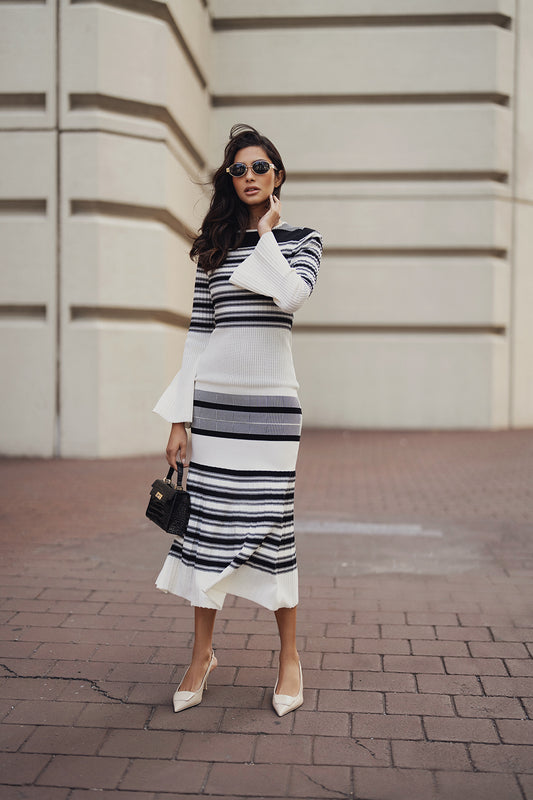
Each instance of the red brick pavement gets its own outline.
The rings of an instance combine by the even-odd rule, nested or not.
[[[148,485],[164,467],[160,457],[101,461],[1,461],[2,527],[0,682],[0,780],[2,800],[162,800],[166,798],[353,798],[359,800],[533,800],[533,481],[533,432],[305,432],[302,444],[297,497],[297,541],[301,581],[298,640],[304,671],[305,703],[297,712],[278,719],[270,704],[276,672],[277,638],[273,613],[230,595],[216,620],[215,643],[219,664],[201,706],[174,715],[169,700],[191,654],[192,611],[185,601],[159,593],[152,584],[170,541],[144,518]]]

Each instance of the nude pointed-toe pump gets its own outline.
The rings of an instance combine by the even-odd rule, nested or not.
[[[173,696],[173,701],[174,711],[178,712],[201,703],[204,691],[207,687],[207,678],[212,669],[217,666],[217,660],[213,651],[205,674],[199,688],[195,691],[181,691],[178,687]],[[184,675],[181,682],[183,682]]]
[[[272,704],[278,716],[282,716],[299,707],[303,704],[303,679],[301,663],[299,661],[300,683],[299,693],[295,696],[284,695],[276,693],[279,679],[279,667],[278,670],[278,674],[272,700]]]

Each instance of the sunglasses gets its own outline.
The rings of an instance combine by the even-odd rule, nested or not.
[[[255,161],[249,166],[241,162],[237,162],[226,168],[226,172],[229,173],[233,178],[242,177],[247,174],[249,168],[251,168],[254,173],[258,175],[264,175],[268,173],[271,168],[275,169],[275,165],[265,160],[260,159]]]

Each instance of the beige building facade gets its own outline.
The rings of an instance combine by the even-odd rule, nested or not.
[[[150,410],[178,368],[190,312],[194,272],[187,250],[205,211],[210,170],[216,165],[233,122],[255,124],[279,146],[290,176],[282,194],[284,220],[318,228],[324,236],[324,258],[317,290],[296,317],[293,342],[306,425],[329,427],[423,429],[533,427],[533,3],[519,0],[236,0],[129,0],[12,2],[0,6],[0,373],[3,379],[0,448],[3,454],[92,457],[152,453],[165,446],[168,426]]]

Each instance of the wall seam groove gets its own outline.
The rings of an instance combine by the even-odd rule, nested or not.
[[[0,304],[0,319],[3,320],[10,319],[35,318],[45,321],[47,316],[47,308],[46,304],[42,304],[36,303],[32,304],[15,302],[13,303]]]
[[[469,248],[459,247],[455,248],[445,247],[420,248],[408,247],[392,247],[388,248],[378,247],[329,247],[326,245],[323,250],[324,256],[347,256],[351,255],[356,256],[429,256],[452,256],[471,257],[486,256],[499,258],[503,259],[507,259],[507,250],[496,248]]]
[[[256,105],[266,106],[341,105],[394,105],[409,104],[428,105],[426,104],[442,105],[458,103],[463,104],[479,104],[486,103],[505,107],[509,106],[509,96],[503,93],[495,92],[444,92],[410,93],[331,94],[265,94],[244,94],[240,95],[224,94],[212,94],[211,103],[214,108],[223,107],[236,107]]]
[[[148,119],[163,123],[183,146],[199,168],[205,168],[205,160],[170,112],[165,106],[141,101],[136,101],[125,98],[99,93],[70,93],[69,98],[69,109],[75,112],[81,110],[109,112],[141,119]]]
[[[70,212],[72,216],[83,216],[121,217],[125,219],[134,219],[161,223],[185,240],[190,245],[196,236],[195,232],[167,209],[153,206],[119,202],[89,199],[74,199],[70,199]]]
[[[55,321],[56,330],[55,335],[55,397],[53,451],[54,457],[61,457],[61,350],[62,342],[61,319],[61,302],[62,298],[61,287],[61,170],[60,111],[60,71],[61,67],[60,52],[61,41],[60,36],[61,30],[60,26],[61,0],[56,0],[55,51],[55,129],[56,151],[56,197],[55,202],[56,252]]]
[[[506,326],[502,325],[420,324],[324,324],[314,323],[310,324],[304,323],[300,324],[295,323],[293,327],[293,333],[312,333],[320,335],[341,333],[356,334],[454,334],[478,334],[504,336],[506,332]]]
[[[198,174],[192,171],[190,163],[187,162],[186,155],[180,154],[178,149],[175,144],[175,139],[169,137],[143,134],[126,131],[121,131],[101,126],[93,126],[89,127],[66,127],[60,128],[60,133],[77,134],[83,135],[91,133],[103,134],[107,136],[112,136],[140,141],[155,142],[164,144],[172,155],[181,165],[190,179],[194,182],[198,180]],[[205,185],[202,181],[200,185]]]
[[[96,322],[103,321],[120,322],[124,323],[131,322],[141,323],[156,322],[179,328],[187,329],[190,322],[190,316],[164,309],[152,308],[138,308],[98,305],[71,305],[70,310],[70,320],[74,323],[82,321]]]
[[[435,170],[385,171],[370,170],[366,172],[361,171],[325,172],[318,172],[290,171],[291,181],[312,182],[328,182],[371,181],[375,182],[384,181],[456,181],[467,182],[480,180],[504,183],[508,182],[508,173],[492,171],[471,171],[465,170],[461,172],[443,169],[439,171]]]
[[[407,14],[369,15],[302,16],[254,17],[212,18],[212,26],[215,32],[279,29],[284,28],[303,29],[307,28],[356,27],[431,27],[449,25],[457,26],[474,25],[490,25],[508,29],[512,19],[505,13],[495,13]]]
[[[13,109],[21,110],[28,109],[34,111],[37,109],[46,110],[46,92],[0,92],[0,110]]]
[[[4,198],[0,199],[0,215],[13,214],[37,215],[45,217],[47,213],[48,204],[46,196],[43,198]]]

